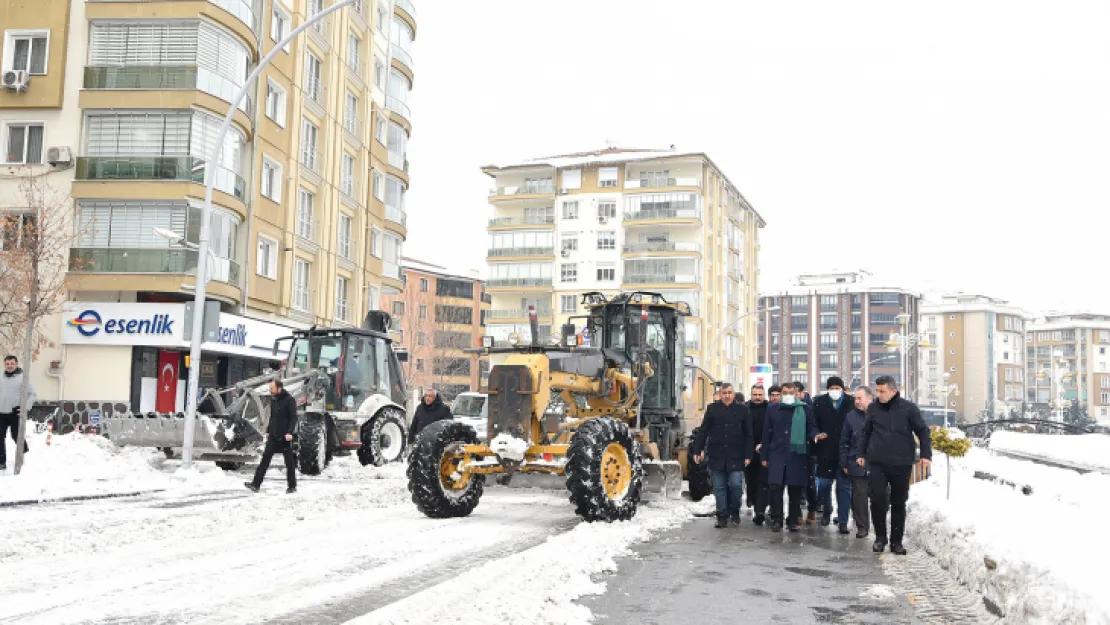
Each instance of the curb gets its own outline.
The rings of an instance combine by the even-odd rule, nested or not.
[[[0,508],[42,504],[61,503],[83,501],[129,497],[162,492],[166,489],[155,489],[153,490],[148,490],[109,494],[85,495],[78,495],[45,499],[35,499],[8,501],[0,502]]]

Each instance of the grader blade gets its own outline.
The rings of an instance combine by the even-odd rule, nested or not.
[[[643,494],[645,499],[680,499],[682,490],[682,478],[681,467],[677,461],[657,461],[645,459],[643,463],[644,474],[643,487]]]

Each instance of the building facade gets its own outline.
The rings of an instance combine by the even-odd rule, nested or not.
[[[736,380],[755,358],[755,316],[745,317],[757,304],[758,232],[766,223],[707,154],[611,148],[482,168],[495,182],[488,199],[493,211],[489,220],[488,289],[493,298],[487,328],[494,339],[504,343],[513,332],[528,340],[528,306],[538,311],[542,341],[573,315],[582,315],[581,294],[592,290],[609,294],[638,290],[659,292],[669,300],[689,303],[693,314],[685,325],[687,355],[719,379]]]
[[[222,314],[288,327],[359,325],[369,309],[379,308],[382,294],[402,291],[401,248],[408,233],[404,198],[409,182],[406,146],[412,126],[407,101],[413,78],[412,44],[417,26],[411,0],[363,0],[329,15],[279,51],[236,109],[230,133],[218,144],[217,129],[250,72],[295,27],[326,8],[327,0],[281,0],[139,1],[13,0],[0,7],[4,70],[18,72],[19,87],[0,89],[0,134],[7,163],[25,165],[32,175],[43,174],[72,201],[74,234],[66,282],[71,311],[121,303],[179,305],[191,300],[197,252],[160,236],[154,229],[176,233],[192,244],[198,241],[206,172],[215,179],[207,292]],[[41,398],[125,401],[134,395],[133,372],[151,357],[185,370],[184,353],[151,336],[110,344],[92,342],[83,334],[63,333],[56,329],[58,349],[39,358],[52,364]],[[214,383],[225,384],[242,364],[213,353]],[[8,212],[22,210],[8,180],[0,180],[0,208]]]
[[[409,388],[417,395],[427,388],[436,388],[448,402],[462,392],[478,390],[483,382],[483,374],[488,373],[488,360],[463,350],[481,346],[490,299],[485,290],[486,284],[475,275],[465,276],[450,274],[444,267],[405,258],[402,264],[405,287],[402,293],[383,295],[383,309],[392,315],[395,344],[408,351],[408,360],[402,365]]]
[[[1110,328],[1110,315],[1048,313],[1031,323],[1025,336],[1027,401],[1035,407],[1045,407],[1055,411],[1055,403],[1061,400],[1064,407],[1078,401],[1079,409],[1101,424],[1110,424]]]
[[[918,360],[921,372],[922,406],[946,411],[958,420],[976,422],[986,415],[1008,415],[1013,411],[1022,412],[1026,395],[1025,332],[1029,314],[1003,300],[980,295],[945,295],[925,303],[921,307],[921,327],[933,347],[919,349]]]
[[[864,271],[799,276],[795,286],[778,293],[767,293],[760,297],[759,334],[759,362],[772,365],[774,382],[802,381],[813,395],[823,392],[829,376],[839,376],[851,387],[873,383],[878,376],[889,375],[903,384],[901,377],[901,354],[887,347],[893,333],[918,333],[917,314],[920,303],[920,294],[901,288],[885,286],[872,282]],[[906,376],[910,395],[917,392],[914,382],[917,369],[910,350],[905,360]]]

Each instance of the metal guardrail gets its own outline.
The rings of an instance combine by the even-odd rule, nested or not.
[[[80,180],[138,180],[183,181],[204,184],[206,160],[191,156],[81,156],[76,159],[75,179]],[[215,189],[234,195],[239,200],[246,201],[246,180],[221,165],[214,168]]]

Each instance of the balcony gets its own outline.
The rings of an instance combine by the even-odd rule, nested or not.
[[[144,274],[195,274],[197,263],[197,252],[193,250],[157,248],[71,248],[69,256],[69,271],[76,273],[121,273]],[[212,280],[239,285],[240,269],[236,262],[217,257],[209,265],[209,275]]]
[[[554,225],[554,215],[545,215],[543,216],[505,217],[490,218],[488,222],[488,227],[524,226],[541,225]]]
[[[669,178],[657,177],[626,178],[624,188],[629,189],[664,188],[673,187],[692,187],[701,188],[701,182],[700,178],[694,177],[673,177]]]
[[[395,7],[407,13],[414,19],[416,19],[416,14],[414,6],[410,0],[395,0]]]
[[[626,284],[668,284],[672,283],[695,284],[699,282],[698,277],[693,274],[687,274],[665,273],[628,273],[623,276],[622,281]]]
[[[407,227],[407,215],[404,210],[394,206],[386,205],[385,214],[385,219],[387,220],[401,225]]]
[[[554,254],[554,246],[547,246],[545,247],[511,247],[489,248],[487,256],[492,257],[532,256],[550,256]]]
[[[361,147],[362,143],[362,127],[361,120],[354,118],[346,118],[343,124],[344,135],[350,142],[356,146]]]
[[[489,309],[486,314],[487,323],[495,320],[518,319],[527,319],[529,314],[527,309]],[[553,309],[536,309],[537,318],[546,319],[551,319],[554,315]]]
[[[391,51],[393,58],[397,60],[411,70],[415,67],[414,66],[411,55],[397,44],[391,44]]]
[[[407,120],[411,120],[411,113],[407,104],[396,97],[390,96],[386,96],[386,106],[390,111],[399,115]]]
[[[517,287],[548,287],[552,285],[552,278],[548,277],[529,277],[527,278],[496,278],[490,279],[487,283],[487,287],[492,288]]]
[[[205,160],[189,156],[84,156],[77,158],[75,179],[86,181],[145,180],[190,182],[203,185],[206,166]],[[232,195],[241,201],[246,201],[244,179],[227,168],[216,166],[213,170],[215,188]]]
[[[553,182],[530,182],[516,186],[508,186],[491,189],[489,193],[490,197],[500,197],[522,195],[554,195],[555,191],[555,187]]]
[[[241,87],[232,81],[206,69],[193,66],[85,66],[82,86],[86,89],[117,90],[199,90],[231,103]],[[252,101],[249,94],[240,105],[240,109],[249,114],[252,110]]]
[[[686,208],[684,209],[644,209],[637,211],[629,211],[624,214],[624,221],[661,220],[701,220],[703,211],[699,208]]]
[[[664,252],[696,252],[700,253],[702,250],[702,244],[694,242],[682,242],[660,241],[658,242],[648,242],[626,243],[623,247],[623,253],[641,253]]]
[[[383,268],[382,273],[383,277],[401,281],[401,268],[399,263],[383,260],[382,266]]]

